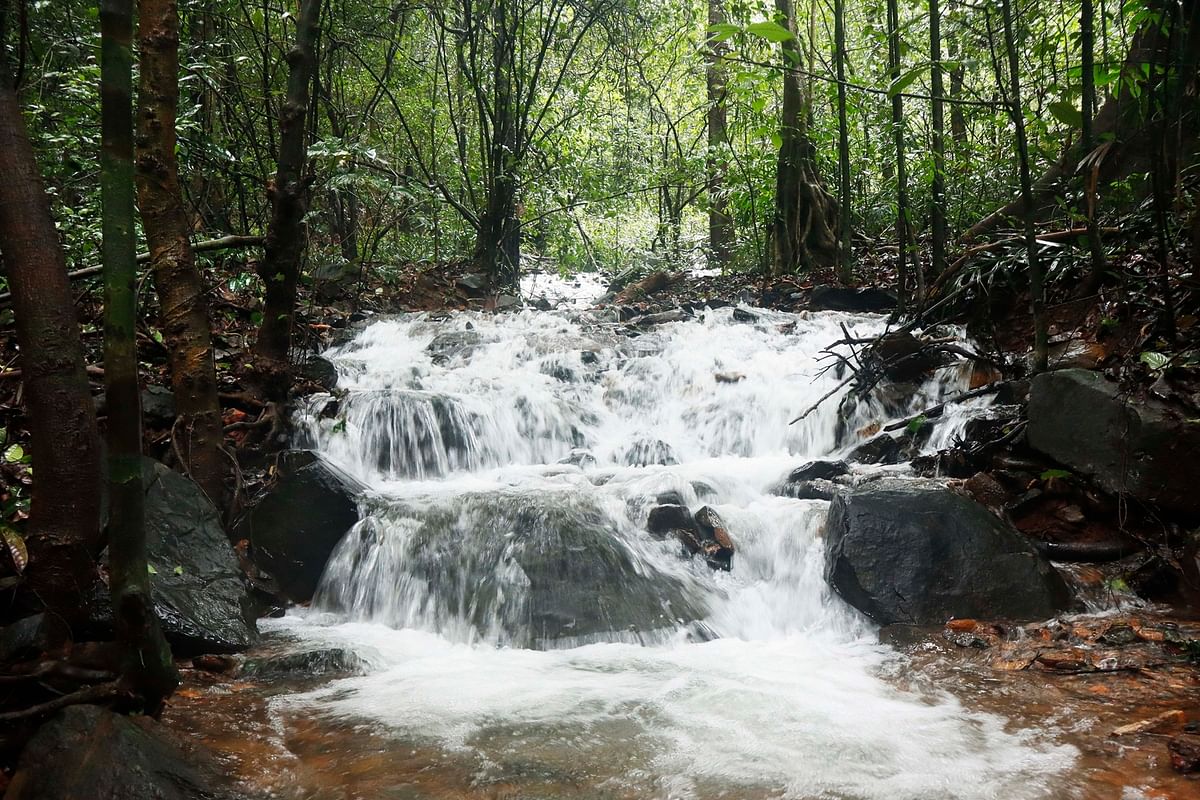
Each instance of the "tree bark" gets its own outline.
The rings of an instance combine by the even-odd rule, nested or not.
[[[792,274],[835,263],[838,256],[838,238],[835,232],[838,212],[836,201],[823,186],[815,162],[814,148],[807,134],[805,103],[796,69],[800,56],[795,36],[796,26],[791,0],[776,0],[777,14],[793,36],[781,46],[783,58],[783,99],[780,149],[777,163],[776,204],[771,234],[772,252],[771,270],[775,274]]]
[[[709,43],[707,54],[706,82],[708,103],[707,116],[707,189],[708,199],[710,266],[723,267],[728,264],[734,248],[733,220],[729,214],[725,183],[728,167],[726,152],[728,147],[727,112],[727,82],[724,58],[728,51],[728,45],[724,41]],[[708,21],[710,26],[725,24],[726,19],[723,0],[708,0]]]
[[[142,433],[136,345],[137,316],[131,41],[133,26],[133,0],[103,0],[100,4],[102,149],[101,155],[102,255],[105,269],[104,318],[105,383],[109,410],[107,420],[109,512],[106,530],[109,559],[109,586],[116,634],[123,651],[123,683],[144,700],[147,709],[154,714],[179,682],[150,597],[144,521],[144,493],[142,477]]]
[[[38,476],[33,486],[27,539],[30,558],[26,574],[29,589],[44,605],[70,621],[78,621],[86,607],[85,598],[97,578],[95,557],[101,548],[101,474],[98,430],[63,252],[17,96],[6,76],[0,73],[0,215],[0,250],[12,294],[32,444],[32,461]]]
[[[849,284],[853,277],[853,269],[851,205],[851,175],[847,102],[846,68],[847,58],[845,28],[845,0],[835,0],[834,10],[835,20],[835,55],[837,80],[838,144],[839,179],[838,187],[839,219],[838,231],[839,235],[839,277],[842,283]]]
[[[287,56],[289,70],[286,96],[279,112],[279,152],[275,179],[267,191],[272,210],[265,241],[265,253],[259,272],[265,286],[263,317],[253,349],[250,373],[255,390],[269,401],[280,402],[286,399],[291,384],[290,351],[301,259],[305,248],[304,218],[308,208],[308,191],[314,177],[305,174],[307,163],[307,122],[310,87],[316,65],[315,51],[322,0],[303,0],[300,6],[295,40]]]
[[[911,245],[907,175],[903,110],[903,98],[901,92],[895,90],[891,95],[892,118],[891,123],[895,156],[896,196],[896,233],[898,248],[898,293],[902,309],[907,302],[910,290],[909,281],[910,275],[909,271],[910,257],[913,257],[914,274],[916,278],[915,296],[918,307],[923,302],[924,288],[921,268]],[[894,84],[901,76],[901,43],[899,21],[898,0],[887,0],[889,79]]]
[[[931,271],[935,278],[944,271],[946,264],[946,247],[945,146],[942,49],[941,32],[941,12],[938,0],[929,0],[931,80],[930,86],[933,163],[933,172],[931,184],[930,215],[932,232]]]
[[[1094,151],[1095,143],[1093,125],[1096,103],[1094,64],[1094,15],[1093,0],[1082,0],[1080,17],[1082,121],[1080,148],[1084,154]],[[1096,214],[1096,204],[1097,198],[1092,176],[1096,170],[1087,168],[1083,177],[1089,251],[1091,259],[1091,272],[1087,288],[1093,289],[1098,288],[1103,279],[1106,270],[1104,250]]]
[[[178,78],[179,21],[176,0],[139,0],[138,33],[141,60],[137,115],[136,174],[139,205],[151,261],[151,270],[159,304],[159,321],[169,357],[177,417],[173,432],[174,448],[182,460],[179,468],[192,477],[219,508],[223,507],[228,460],[222,451],[223,436],[207,302],[189,238],[191,228],[182,198],[176,153],[176,124],[179,96]]]

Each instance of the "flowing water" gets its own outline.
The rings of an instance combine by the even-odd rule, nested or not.
[[[823,579],[821,530],[827,503],[778,497],[771,491],[791,469],[812,458],[835,455],[849,445],[857,428],[914,411],[964,388],[967,375],[951,365],[915,391],[903,409],[862,405],[839,427],[837,392],[798,424],[787,422],[842,383],[822,349],[843,337],[879,333],[883,318],[835,313],[789,314],[721,309],[631,337],[591,312],[403,317],[376,322],[327,355],[337,364],[344,396],[315,398],[301,418],[304,442],[369,485],[360,522],[332,558],[312,608],[274,623],[309,644],[350,648],[365,662],[364,673],[272,701],[278,714],[343,722],[393,744],[396,759],[431,750],[470,773],[470,784],[516,787],[496,797],[763,798],[1062,798],[1076,749],[1036,732],[1011,730],[1000,716],[983,713],[918,680],[901,690],[888,678],[905,669],[901,656],[881,645],[871,624],[830,592]],[[717,571],[644,532],[648,511],[668,492],[694,509],[707,504],[723,517],[737,546],[730,572]],[[928,447],[949,441],[962,419],[944,420]]]

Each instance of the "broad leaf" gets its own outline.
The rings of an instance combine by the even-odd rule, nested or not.
[[[762,21],[747,26],[746,32],[764,39],[768,41],[778,43],[788,41],[796,37],[784,27],[773,21]]]
[[[17,572],[22,574],[28,562],[28,552],[23,538],[17,531],[6,525],[0,524],[0,536],[3,540],[11,556]]]

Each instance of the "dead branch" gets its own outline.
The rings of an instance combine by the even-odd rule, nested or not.
[[[4,713],[0,713],[0,724],[7,724],[47,716],[57,711],[72,705],[91,704],[133,696],[116,680],[80,689],[75,692],[55,698],[44,703],[16,711]]]

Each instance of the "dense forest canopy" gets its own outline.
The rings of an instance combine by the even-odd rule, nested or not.
[[[733,241],[721,251],[732,268],[755,268],[768,258],[785,71],[796,77],[803,104],[802,125],[820,178],[838,196],[839,90],[835,11],[843,14],[849,215],[855,236],[874,242],[895,224],[898,173],[904,173],[910,225],[916,238],[928,239],[935,158],[931,92],[944,98],[945,214],[952,239],[1017,194],[1019,166],[1006,96],[1009,82],[999,5],[948,2],[939,10],[941,58],[931,70],[929,5],[901,3],[897,10],[898,64],[890,64],[888,13],[883,3],[799,3],[790,23],[770,4],[571,2],[533,3],[323,4],[306,126],[311,172],[306,275],[317,282],[389,270],[403,261],[502,257],[476,251],[490,239],[504,239],[497,215],[519,222],[524,250],[570,270],[676,264],[708,247],[707,211],[725,208]],[[298,8],[294,3],[181,2],[179,150],[181,183],[196,236],[262,233],[270,213],[264,187],[279,159],[278,129]],[[94,265],[98,257],[99,183],[93,167],[98,145],[98,27],[92,3],[33,2],[7,22],[6,47],[20,76],[22,96],[72,270]],[[1064,159],[1064,145],[1079,141],[1083,84],[1079,3],[1027,3],[1012,8],[1030,163],[1035,177]],[[1099,100],[1145,82],[1150,63],[1127,63],[1132,39],[1152,18],[1190,14],[1190,5],[1106,2],[1095,7],[1094,84]],[[1106,186],[1097,211],[1113,214],[1139,195],[1144,164],[1120,171],[1121,186]],[[1053,219],[1066,228],[1081,216],[1081,181],[1066,190]],[[904,169],[898,171],[892,120],[892,98],[903,100]],[[709,136],[709,110],[723,109],[723,135]],[[253,270],[231,271],[232,281],[253,281]],[[721,73],[714,92],[706,80],[708,71]],[[227,264],[256,255],[220,256]]]

